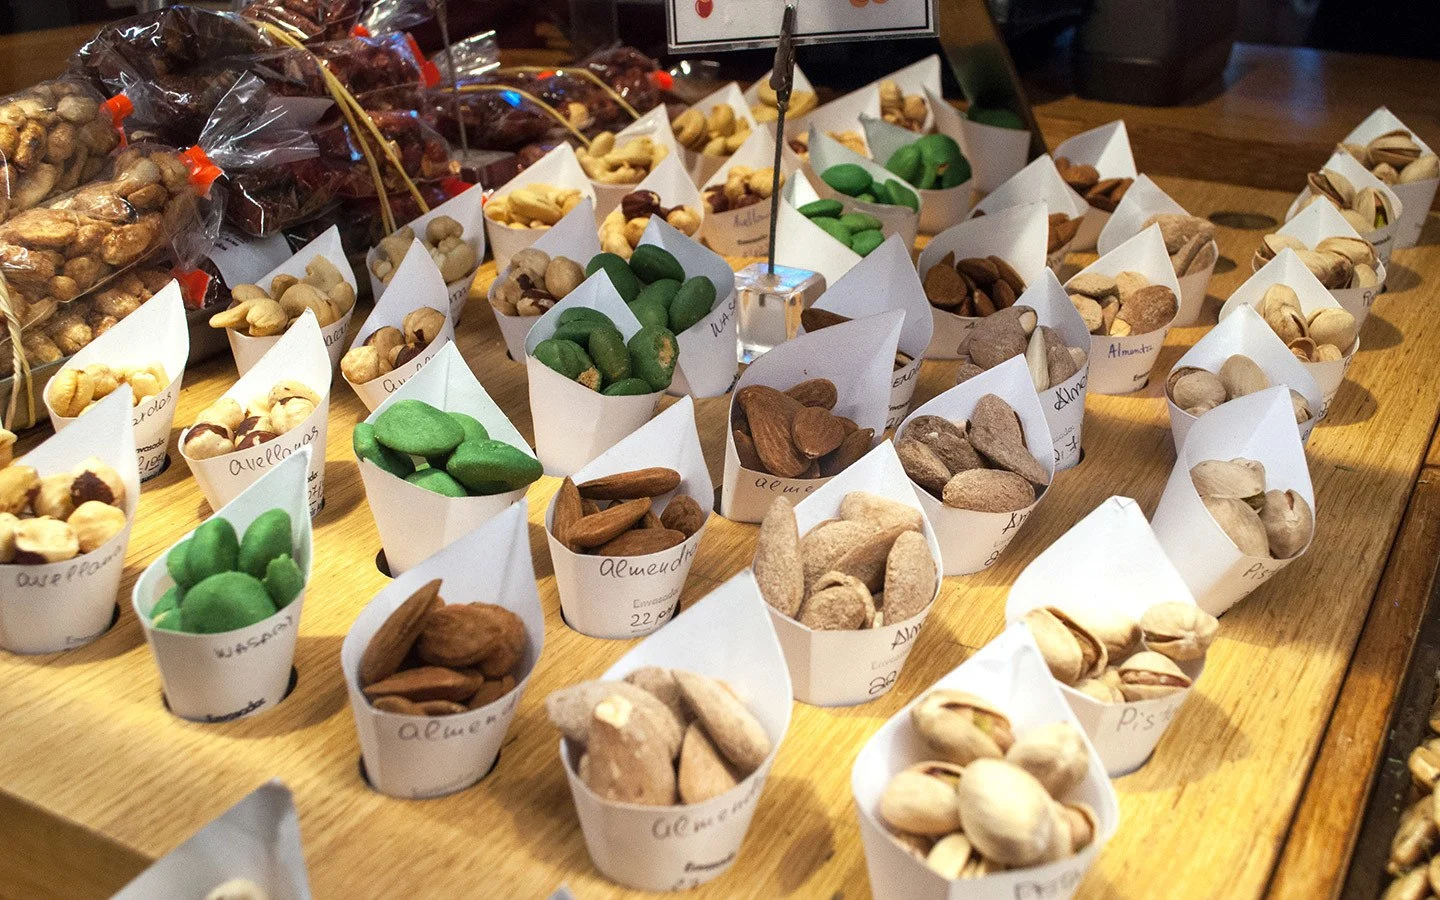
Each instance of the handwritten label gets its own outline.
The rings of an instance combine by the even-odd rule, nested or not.
[[[684,812],[663,814],[656,817],[650,827],[651,837],[658,841],[685,840],[702,835],[726,823],[754,806],[762,789],[768,770],[768,763],[748,779],[749,783],[742,794],[733,800],[702,804],[688,808]],[[713,871],[715,866],[727,866],[734,857],[734,849],[721,860],[690,860],[683,865],[686,872]]]
[[[273,441],[258,445],[250,451],[233,454],[228,463],[229,473],[234,476],[270,468],[300,449],[318,440],[319,434],[319,426],[313,423],[303,428],[299,440]]]
[[[1264,563],[1256,562],[1248,567],[1241,573],[1241,577],[1247,580],[1259,583],[1266,581],[1280,570],[1283,566],[1276,566],[1268,565]]]
[[[1108,349],[1107,356],[1112,359],[1124,358],[1149,354],[1155,352],[1157,346],[1147,343],[1132,347],[1127,347],[1117,342],[1111,342]],[[1147,372],[1145,377],[1149,378]]]
[[[1014,885],[1014,900],[1045,900],[1070,896],[1078,886],[1085,873],[1085,864],[1077,864],[1052,878],[1044,881],[1023,881]]]
[[[1166,703],[1157,710],[1150,704],[1127,704],[1120,709],[1119,715],[1114,718],[1114,732],[1118,734],[1132,734],[1148,732],[1157,728],[1163,728],[1173,719],[1188,691],[1173,696],[1172,701]]]
[[[5,567],[13,570],[14,588],[38,590],[67,586],[76,581],[96,576],[123,556],[130,529],[128,525],[105,545],[92,553],[63,562],[36,566]]]
[[[212,651],[217,659],[225,660],[239,657],[250,651],[263,647],[281,634],[293,627],[293,616],[287,612],[283,618],[277,621],[266,630],[243,641],[239,641],[227,646],[212,646]]]
[[[267,702],[263,699],[257,699],[251,701],[240,709],[226,714],[213,715],[207,714],[202,717],[202,721],[210,723],[216,723],[232,721],[246,716],[264,707]]]
[[[736,310],[737,296],[732,289],[729,297],[729,301],[724,308],[721,315],[710,323],[711,338],[718,338],[725,334],[729,323]]]

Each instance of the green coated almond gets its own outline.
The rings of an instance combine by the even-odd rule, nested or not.
[[[586,266],[586,274],[587,278],[603,268],[616,290],[626,302],[634,300],[642,285],[625,259],[613,253],[601,253],[592,258]]]
[[[884,186],[890,197],[891,204],[905,206],[915,211],[919,211],[919,198],[915,193],[896,180],[892,179],[885,182]]]
[[[607,396],[622,396],[643,395],[652,393],[654,389],[642,378],[632,377],[617,382],[606,387],[601,393]]]
[[[258,578],[263,578],[270,562],[277,557],[292,554],[292,525],[290,515],[284,509],[273,509],[265,512],[255,519],[245,531],[240,543],[237,569]]]
[[[667,306],[655,300],[638,299],[628,306],[642,327],[654,325],[661,327],[668,327],[669,315]]]
[[[428,467],[417,471],[404,480],[410,483],[443,496],[454,497],[466,497],[468,493],[463,486],[445,470],[432,467]]]
[[[185,560],[190,543],[190,539],[185,539],[174,546],[166,556],[166,567],[170,576],[175,583],[183,587],[187,587],[193,584],[195,580],[190,578],[186,569]]]
[[[840,242],[848,246],[851,242],[852,234],[849,228],[836,218],[823,217],[812,219],[814,223]]]
[[[839,217],[839,221],[847,227],[853,235],[859,232],[882,228],[882,222],[874,216],[859,212],[851,212]]]
[[[827,168],[821,175],[822,180],[833,189],[840,193],[853,197],[870,189],[873,182],[872,176],[860,165],[852,163],[842,163]]]
[[[832,199],[819,199],[805,204],[798,208],[798,212],[809,218],[821,216],[839,217],[843,211],[843,205],[840,201]]]
[[[156,616],[152,621],[152,627],[158,629],[180,632],[184,631],[181,621],[181,614],[179,608],[172,608]]]
[[[678,358],[679,350],[675,335],[667,329],[647,325],[633,336],[627,344],[632,360],[632,368],[636,376],[640,377],[655,391],[661,391],[669,387]]]
[[[684,281],[685,277],[684,269],[674,255],[658,245],[642,244],[634,249],[629,264],[630,268],[641,282],[648,284],[664,279]]]
[[[850,245],[853,252],[863,257],[867,256],[882,244],[886,238],[879,229],[871,229],[854,233]]]
[[[556,372],[593,390],[598,390],[601,384],[601,378],[599,372],[584,349],[573,341],[552,339],[539,342],[534,351],[535,358]]]
[[[669,309],[669,329],[676,334],[683,333],[709,315],[718,297],[713,281],[703,276],[697,276],[686,281],[677,293]]]
[[[194,633],[216,634],[244,628],[264,620],[276,612],[276,607],[261,581],[245,573],[229,571],[212,575],[202,580],[187,592],[184,604],[180,607],[180,623],[183,631]]]
[[[263,586],[278,610],[283,608],[297,598],[304,589],[304,578],[298,564],[287,554],[272,559],[267,566],[263,580]]]
[[[920,148],[913,143],[899,148],[885,164],[885,168],[892,173],[908,182],[914,183],[918,177],[921,169],[921,161]]]
[[[537,480],[542,473],[542,466],[535,457],[507,443],[494,440],[464,442],[451,456],[445,470],[472,494],[481,495],[522,488]]]
[[[185,553],[185,571],[192,584],[196,584],[215,574],[236,570],[239,548],[239,541],[234,528],[230,522],[217,516],[213,516],[195,530]]]
[[[482,423],[474,417],[464,413],[451,411],[446,413],[460,425],[465,434],[464,441],[481,440],[489,440],[488,431]]]
[[[375,425],[363,421],[356,424],[352,432],[352,447],[358,459],[368,460],[396,477],[404,478],[414,470],[414,465],[409,456],[386,447],[375,438]]]
[[[172,585],[155,604],[150,613],[152,621],[168,611],[178,610],[181,600],[181,593],[178,585]]]
[[[587,347],[589,356],[600,373],[603,385],[631,377],[631,362],[623,336],[618,330],[611,328],[596,331],[591,334]]]
[[[558,324],[568,324],[581,321],[594,321],[614,325],[605,313],[589,307],[575,306],[562,310],[557,319]]]
[[[417,456],[429,457],[450,452],[464,439],[464,429],[444,412],[422,401],[411,399],[404,399],[391,404],[375,420],[375,437],[382,444],[396,451]]]
[[[664,278],[653,282],[644,287],[633,303],[657,302],[668,309],[682,283],[679,279]]]

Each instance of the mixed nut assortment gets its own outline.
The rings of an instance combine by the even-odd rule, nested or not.
[[[552,256],[533,247],[519,251],[511,257],[510,264],[498,280],[494,290],[489,293],[490,303],[498,313],[513,316],[540,316],[585,281],[586,273],[579,263],[562,256]]]
[[[1000,310],[1012,307],[1026,286],[1024,279],[1007,261],[997,255],[959,259],[950,251],[925,273],[923,283],[926,297],[933,306],[963,317],[987,317]]]
[[[1223,362],[1217,374],[1202,368],[1188,366],[1175,368],[1167,380],[1167,395],[1176,406],[1193,416],[1199,416],[1231,400],[1269,388],[1271,384],[1270,379],[1257,363],[1247,356],[1236,354],[1229,357]],[[1289,390],[1297,424],[1302,424],[1314,416],[1308,402],[1297,390]]]
[[[512,228],[525,229],[547,228],[556,224],[582,201],[582,194],[578,189],[562,187],[541,183],[534,183],[513,190],[507,194],[491,197],[484,206],[487,219]]]
[[[770,86],[768,78],[756,82],[757,103],[751,105],[751,116],[761,124],[778,120],[778,100],[775,90]],[[790,95],[787,107],[787,119],[794,120],[814,110],[818,105],[818,95],[813,90],[793,90]]]
[[[1329,290],[1370,287],[1378,286],[1379,257],[1373,245],[1362,237],[1332,236],[1320,240],[1312,249],[1296,237],[1274,232],[1264,237],[1253,258],[1253,266],[1257,269],[1276,257],[1284,249],[1290,249],[1317,279]]]
[[[536,345],[532,355],[544,365],[568,379],[606,396],[630,396],[662,391],[669,387],[680,354],[675,334],[660,324],[643,325],[627,342],[612,320],[602,312],[584,307],[573,307],[560,313],[554,335]]]
[[[736,391],[732,405],[732,439],[740,466],[745,469],[786,478],[808,479],[833,476],[857,461],[869,451],[875,434],[872,428],[859,428],[852,419],[832,413],[839,397],[836,385],[827,379],[817,378],[802,382],[783,392],[764,385],[750,385]]]
[[[882,231],[882,223],[878,218],[863,212],[844,212],[844,206],[840,201],[831,199],[817,199],[799,207],[797,211],[838,241],[860,256],[867,256],[884,242],[885,236]]]
[[[919,508],[873,493],[858,491],[844,495],[836,517],[826,520],[800,536],[792,503],[783,495],[773,500],[762,522],[752,566],[762,596],[772,609],[814,630],[861,630],[906,622],[928,608],[938,589],[937,567],[923,532],[923,517]]]
[[[440,272],[445,284],[451,284],[469,275],[480,264],[475,250],[465,239],[464,228],[458,220],[443,214],[426,223],[424,234],[419,239]],[[371,272],[388,285],[412,243],[417,239],[414,229],[406,224],[377,244],[377,253],[370,265]]]
[[[156,361],[143,366],[126,366],[115,370],[103,363],[94,363],[82,368],[66,367],[52,377],[46,388],[47,398],[55,414],[64,417],[77,417],[123,384],[128,384],[132,391],[133,405],[137,406],[145,400],[159,394],[169,386],[170,380],[163,366]]]
[[[1065,286],[1071,300],[1091,335],[1125,336],[1150,334],[1168,326],[1178,313],[1179,303],[1174,291],[1165,285],[1151,284],[1143,274],[1124,270],[1112,277],[1098,272],[1081,272],[1068,281]]]
[[[98,177],[110,154],[119,144],[120,133],[95,97],[78,82],[63,79],[42,82],[0,101],[0,221]]]
[[[622,199],[619,207],[607,214],[601,225],[599,234],[602,251],[627,259],[641,241],[652,216],[658,216],[671,226],[688,236],[694,236],[700,228],[701,217],[699,212],[685,205],[668,208],[662,206],[660,197],[655,191],[639,190],[626,194]]]
[[[419,307],[406,314],[400,328],[384,326],[367,336],[364,342],[351,347],[341,359],[341,371],[345,378],[353,384],[364,384],[414,360],[439,336],[445,325],[446,314],[431,307]]]
[[[1038,325],[1035,311],[1028,306],[1016,305],[986,317],[974,325],[965,349],[966,356],[956,373],[958,384],[1023,353],[1036,391],[1042,392],[1067,382],[1087,363],[1088,349],[1067,346],[1059,331],[1049,326]]]
[[[448,603],[440,596],[442,581],[436,578],[421,587],[395,609],[369,640],[359,662],[357,682],[372,707],[387,713],[412,716],[445,716],[458,714],[490,705],[513,691],[528,641],[522,620],[505,607],[482,602]]]
[[[1211,222],[1203,218],[1186,214],[1163,213],[1149,216],[1142,225],[1142,231],[1158,224],[1175,274],[1179,277],[1202,271],[1212,263],[1209,258],[1212,254],[1206,248],[1215,248],[1215,227]]]
[[[1030,610],[1023,618],[1055,679],[1102,703],[1113,704],[1159,699],[1190,688],[1193,680],[1176,664],[1203,660],[1220,627],[1217,619],[1190,602],[1168,601],[1152,605],[1137,619],[1112,608],[1046,606]]]
[[[830,187],[839,193],[861,201],[885,205],[903,206],[915,211],[919,211],[919,198],[915,193],[893,177],[882,182],[874,178],[868,170],[856,163],[842,163],[828,167],[821,175],[821,179]]]
[[[611,184],[636,184],[645,178],[669,153],[669,147],[648,136],[632,137],[622,145],[617,143],[616,134],[609,132],[603,132],[592,139],[588,147],[577,148],[576,155],[581,167],[591,179],[597,182]]]
[[[1091,207],[1112,213],[1135,180],[1129,177],[1101,178],[1095,166],[1087,164],[1077,164],[1062,155],[1054,158],[1055,166],[1064,182],[1084,198]]]
[[[1372,233],[1394,222],[1395,214],[1392,202],[1385,192],[1372,186],[1357,189],[1347,177],[1331,169],[1323,169],[1307,176],[1309,192],[1302,200],[1298,211],[1307,208],[1311,203],[1321,200],[1331,203],[1354,229],[1362,235]]]
[[[727,172],[725,182],[706,188],[703,198],[707,214],[739,209],[756,204],[771,197],[774,186],[774,168],[769,166],[757,169],[736,165]]]
[[[733,153],[750,137],[751,129],[749,122],[737,115],[735,109],[726,103],[718,103],[707,115],[696,108],[688,109],[673,120],[671,126],[677,142],[685,148],[707,156],[727,156]]]
[[[33,467],[9,461],[0,470],[0,564],[35,565],[62,562],[97,550],[124,529],[127,520],[125,511],[126,487],[118,471],[97,457],[89,457],[70,471],[42,476]],[[16,437],[8,431],[0,431],[0,443],[5,457],[9,457]]]
[[[1343,142],[1338,147],[1351,155],[1385,184],[1412,183],[1440,177],[1440,157],[1424,150],[1407,129],[1396,129],[1380,135],[1363,145]]]
[[[882,120],[916,132],[922,131],[929,111],[927,102],[921,94],[906,94],[897,82],[890,80],[883,80],[878,85],[879,104]]]
[[[910,709],[909,725],[935,758],[908,766],[891,777],[880,799],[878,814],[898,845],[947,880],[978,879],[997,872],[1028,868],[1072,857],[1094,841],[1099,824],[1096,812],[1086,804],[1070,798],[1086,778],[1090,764],[1089,748],[1079,729],[1064,720],[1034,727],[1019,736],[1006,713],[997,705],[966,691],[936,688],[921,697]]]
[[[693,497],[677,493],[657,516],[653,499],[675,490],[682,483],[678,471],[663,467],[652,467],[612,474],[577,484],[569,477],[565,478],[557,494],[550,530],[557,541],[573,553],[601,556],[642,556],[679,546],[700,530],[709,514]]]
[[[394,476],[422,488],[447,497],[487,496],[525,488],[543,474],[541,464],[531,455],[503,441],[492,439],[483,424],[469,414],[442,410],[420,400],[402,399],[390,404],[372,423],[358,422],[352,431],[352,446],[357,458],[368,461]]]
[[[313,312],[320,327],[327,327],[339,321],[353,309],[355,302],[355,291],[332,262],[323,256],[316,256],[306,264],[306,273],[303,277],[281,274],[272,278],[269,290],[253,284],[237,284],[232,290],[233,302],[229,308],[212,316],[209,321],[211,327],[231,330],[253,337],[281,335],[308,310]]]
[[[1259,314],[1299,360],[1306,362],[1323,362],[1343,359],[1354,347],[1358,334],[1357,324],[1353,315],[1341,307],[1320,307],[1307,318],[1303,313],[1297,292],[1287,285],[1278,283],[1267,288],[1257,307]]]
[[[234,398],[222,397],[203,411],[181,440],[182,451],[190,459],[209,459],[240,450],[245,450],[275,439],[300,425],[315,412],[320,402],[320,396],[303,383],[293,380],[281,380],[266,394],[255,397],[244,409]]]
[[[1266,472],[1262,462],[1243,458],[1227,460],[1203,460],[1191,468],[1190,475],[1195,489],[1216,523],[1246,557],[1289,559],[1300,555],[1309,544],[1314,532],[1313,513],[1304,498],[1294,490],[1266,489]]]
[[[868,156],[868,146],[862,132],[853,130],[827,132],[827,136],[843,146],[862,156]],[[790,149],[803,161],[809,161],[809,132],[801,132],[788,138]]]
[[[924,190],[948,189],[962,185],[971,179],[971,166],[955,140],[944,134],[930,134],[896,150],[885,163],[885,168],[915,187]]]
[[[596,680],[582,682],[549,694],[545,705],[549,719],[572,746],[583,751],[576,766],[580,779],[596,795],[605,801],[651,806],[686,805],[700,803],[726,793],[759,769],[772,750],[772,741],[765,728],[726,682],[686,670],[645,666],[626,675],[623,681]]]
[[[996,394],[986,394],[979,399],[968,421],[954,422],[933,414],[914,417],[894,446],[903,468],[913,482],[951,508],[994,513],[1015,512],[1033,505],[1049,483],[1051,478],[1029,448],[1018,416],[1013,408]]]
[[[189,538],[174,546],[165,557],[165,567],[174,583],[160,598],[150,612],[152,628],[200,634],[217,634],[244,628],[265,620],[294,601],[305,589],[305,576],[296,562],[291,518],[285,510],[276,508],[260,514],[239,537],[232,523],[216,515],[202,523]]]

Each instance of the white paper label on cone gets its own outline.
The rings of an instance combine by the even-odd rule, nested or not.
[[[439,331],[415,358],[366,382],[357,384],[346,379],[368,409],[373,410],[426,365],[447,345],[454,341],[454,324],[449,311],[447,288],[435,263],[423,245],[418,240],[411,243],[399,265],[395,269],[391,283],[395,290],[378,299],[370,314],[356,333],[354,346],[362,346],[370,336],[385,326],[403,330],[405,318],[412,312],[424,308],[429,308],[444,315],[444,321]]]
[[[737,372],[738,318],[736,311],[737,298],[733,271],[722,257],[689,238],[657,217],[652,216],[639,245],[655,245],[669,252],[680,264],[687,278],[704,277],[710,281],[715,291],[716,301],[706,316],[676,336],[679,349],[674,382],[669,389],[670,393],[705,397],[718,396],[727,392],[735,381]]]

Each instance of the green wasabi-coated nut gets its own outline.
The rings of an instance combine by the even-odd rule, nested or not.
[[[167,612],[177,610],[181,602],[182,597],[179,585],[172,585],[153,606],[150,614],[152,621]]]
[[[246,573],[227,571],[212,575],[202,580],[187,592],[180,610],[181,630],[192,633],[216,634],[244,628],[257,623],[276,613],[276,607],[261,581]]]
[[[267,566],[262,582],[265,589],[277,609],[282,609],[298,597],[304,588],[304,577],[297,563],[287,554],[272,559]]]
[[[835,191],[853,197],[869,190],[874,180],[867,170],[858,164],[850,163],[842,163],[827,168],[821,175],[822,180]]]
[[[448,410],[447,414],[460,425],[465,434],[464,441],[481,440],[488,440],[490,436],[484,425],[477,419],[467,414]]]
[[[677,293],[669,309],[669,330],[676,334],[683,333],[709,315],[718,297],[713,281],[700,275],[685,281]]]
[[[408,482],[429,491],[448,497],[465,497],[469,494],[460,483],[443,469],[430,467],[415,471],[404,480]]]
[[[839,217],[843,212],[843,205],[840,201],[832,199],[819,199],[802,205],[797,211],[808,218],[820,216]]]
[[[631,376],[631,363],[623,336],[616,328],[595,331],[591,334],[587,347],[588,354],[602,377],[602,384],[609,384]]]
[[[627,344],[632,360],[632,368],[636,376],[643,379],[654,391],[660,391],[669,387],[678,358],[679,352],[675,335],[667,329],[647,325],[633,336]]]
[[[607,314],[589,307],[575,306],[561,311],[557,319],[557,324],[568,324],[583,321],[594,321],[613,325]]]
[[[359,421],[354,427],[352,434],[352,447],[358,459],[367,460],[396,477],[403,478],[414,471],[414,465],[408,455],[392,450],[376,440],[374,424]]]
[[[585,319],[558,324],[551,339],[571,341],[583,347],[595,331],[613,329],[617,326],[607,317],[602,320]]]
[[[664,279],[683,281],[686,276],[683,268],[674,255],[658,245],[642,244],[634,249],[629,263],[630,269],[641,282],[648,284]]]
[[[536,458],[512,445],[496,440],[464,442],[451,456],[445,471],[475,496],[523,488],[538,479],[544,470]]]
[[[849,228],[838,219],[827,217],[821,217],[810,220],[834,238],[847,246],[850,245],[852,234]]]
[[[183,588],[192,585],[195,580],[190,578],[185,566],[185,558],[191,540],[187,538],[174,546],[166,556],[166,567],[170,576],[175,583]]]
[[[916,144],[912,143],[899,148],[884,165],[886,169],[900,178],[912,184],[916,183],[921,171],[921,158],[920,149]]]
[[[629,309],[643,327],[652,325],[662,327],[668,326],[669,314],[667,306],[654,299],[638,299],[629,305]]]
[[[1020,116],[1011,110],[979,107],[971,105],[965,114],[970,120],[994,127],[1018,130],[1026,130],[1026,126]]]
[[[869,229],[855,233],[852,237],[850,245],[853,252],[863,257],[867,256],[882,244],[886,238],[879,229]]]
[[[552,339],[539,342],[532,355],[543,364],[567,378],[575,381],[593,390],[598,390],[601,385],[600,373],[582,346],[572,341]]]
[[[839,217],[839,221],[849,229],[852,235],[864,231],[882,228],[882,222],[874,216],[859,212],[850,212]]]
[[[239,550],[239,541],[234,528],[230,522],[217,516],[213,516],[195,530],[186,549],[184,565],[186,575],[191,584],[196,584],[211,576],[236,569]]]
[[[641,290],[633,303],[656,302],[668,309],[682,283],[680,280],[666,278],[652,282]]]
[[[889,196],[891,205],[901,205],[918,212],[919,208],[919,198],[915,193],[896,180],[892,179],[884,182],[884,187]]]
[[[246,529],[240,543],[237,569],[258,578],[263,578],[270,561],[282,555],[292,554],[292,525],[290,515],[284,509],[273,509],[261,514]]]
[[[878,202],[885,202],[878,199],[874,193],[868,191],[857,195],[855,199],[865,202],[875,203]]]
[[[631,377],[607,386],[601,393],[607,396],[624,396],[651,394],[654,390],[643,378]]]
[[[616,290],[626,302],[634,300],[641,288],[640,282],[626,260],[613,253],[600,253],[591,259],[584,270],[587,278],[603,269],[609,277]]]
[[[376,440],[393,450],[417,456],[429,457],[450,452],[464,439],[464,431],[460,425],[442,411],[420,400],[404,399],[391,404],[374,421]]]
[[[184,631],[181,620],[181,611],[177,608],[172,608],[158,615],[151,621],[152,628],[180,632]]]

